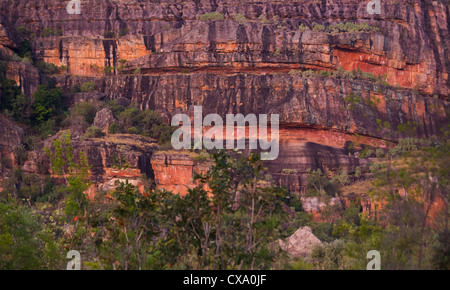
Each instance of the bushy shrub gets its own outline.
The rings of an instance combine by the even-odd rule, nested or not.
[[[95,105],[89,102],[79,102],[74,105],[70,110],[70,114],[73,116],[81,116],[88,124],[92,124],[94,121],[95,116],[97,111]]]
[[[113,102],[108,106],[118,118],[117,128],[113,128],[118,133],[138,134],[141,135],[156,139],[162,143],[169,141],[173,132],[173,128],[164,122],[160,115],[156,111],[150,110],[140,110],[133,104],[127,107],[120,106]]]
[[[295,69],[289,71],[289,75],[293,77],[296,76],[300,76],[302,75],[302,71],[300,70],[293,70]]]
[[[107,74],[109,74],[113,72],[115,68],[111,66],[105,66],[104,68],[104,72]]]
[[[109,128],[108,131],[111,134],[116,134],[118,131],[118,127],[117,123],[112,123]]]
[[[307,194],[310,196],[335,196],[337,192],[337,187],[328,177],[326,173],[324,173],[319,169],[312,171],[308,172],[307,177]]]
[[[16,28],[16,31],[21,37],[26,38],[30,36],[31,34],[31,30],[23,26],[20,26]]]
[[[331,25],[326,28],[326,32],[335,34],[336,33],[348,33],[367,32],[377,32],[381,30],[378,27],[374,26],[370,26],[370,25],[366,23],[358,24],[350,22],[346,22],[344,23],[339,23],[335,25]]]
[[[44,74],[50,75],[55,74],[56,74],[58,70],[56,66],[55,65],[51,63],[47,63],[43,61],[38,61],[37,64],[36,63],[38,69]]]
[[[70,126],[70,129],[76,134],[80,134],[84,133],[89,126],[94,122],[95,115],[97,111],[96,106],[89,102],[81,102],[79,103],[75,103],[71,109],[70,107],[70,112],[66,119],[63,123],[63,126]]]
[[[127,129],[127,133],[130,134],[139,134],[139,132],[137,128],[135,127],[130,127]]]
[[[307,78],[310,77],[315,76],[315,72],[312,70],[307,70],[302,72],[302,76],[303,78]]]
[[[70,93],[77,93],[81,92],[81,88],[78,84],[74,84],[70,89]]]
[[[342,22],[337,24],[325,26],[314,23],[313,26],[313,30],[332,34],[345,33],[371,32],[378,32],[380,31],[379,27],[375,26],[371,26],[367,23],[358,24],[350,22]]]
[[[10,62],[11,61],[16,62],[22,62],[22,56],[21,58],[18,54],[14,53],[9,57]]]
[[[262,14],[258,17],[258,20],[262,22],[264,24],[268,24],[270,22],[267,18],[266,15]]]
[[[329,71],[327,71],[323,70],[325,71],[321,71],[317,74],[320,76],[325,77],[329,77],[331,76],[331,72]]]
[[[299,27],[299,31],[302,32],[304,32],[310,30],[310,28],[302,23]]]
[[[240,14],[235,14],[234,16],[233,14],[233,19],[240,24],[244,24],[247,23],[248,20],[247,19],[244,15]]]
[[[52,28],[44,28],[41,33],[42,38],[43,37],[47,37],[56,35],[56,33],[54,29]]]
[[[288,175],[293,175],[298,174],[298,171],[295,169],[282,169],[282,173]]]
[[[81,92],[91,92],[95,90],[96,89],[96,85],[92,82],[85,82],[87,83],[83,83],[81,87]]]
[[[225,19],[223,14],[218,12],[209,12],[211,13],[206,13],[200,16],[199,20],[202,21],[220,21]]]
[[[325,26],[320,24],[314,23],[313,24],[313,30],[316,32],[323,32],[325,30]]]
[[[50,119],[44,122],[41,122],[38,126],[39,135],[43,138],[45,138],[49,137],[53,135],[57,132],[57,128],[56,123],[54,119]]]
[[[1,87],[0,94],[0,104],[1,104],[0,108],[3,112],[7,111],[12,114],[15,115],[15,108],[14,110],[15,105],[14,105],[16,100],[21,93],[20,87],[18,86],[14,80],[10,80],[3,77],[0,83]]]
[[[25,41],[22,41],[18,49],[17,53],[20,57],[25,58],[23,57],[28,57],[32,59],[32,50],[31,43],[27,40],[23,40]]]
[[[123,28],[125,29],[121,29],[119,32],[119,36],[121,37],[127,35],[130,31],[130,29],[128,28]]]
[[[103,136],[104,135],[102,131],[98,127],[92,126],[86,130],[85,136],[89,138],[99,138]]]
[[[59,67],[60,71],[67,72],[68,70],[68,66],[66,65],[62,65]]]
[[[105,31],[103,35],[105,39],[106,38],[115,38],[116,36],[115,32],[113,31]]]
[[[62,112],[62,100],[63,94],[61,88],[50,89],[45,85],[40,85],[34,95],[34,102],[33,107],[35,118],[38,122],[44,122],[48,120],[52,117]]]

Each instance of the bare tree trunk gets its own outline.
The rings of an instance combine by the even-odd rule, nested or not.
[[[128,265],[130,253],[129,240],[127,232],[127,229],[125,225],[124,226],[124,231],[126,239],[126,246],[125,250],[126,250],[125,254],[124,267],[125,270],[128,270]]]

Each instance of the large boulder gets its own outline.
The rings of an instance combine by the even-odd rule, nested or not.
[[[112,124],[117,121],[113,114],[111,110],[105,108],[97,112],[94,121],[94,126],[100,128],[103,132],[107,133],[110,126]]]
[[[305,257],[310,256],[314,248],[315,247],[322,244],[320,240],[313,234],[310,227],[303,227],[298,230],[292,235],[284,241],[280,240],[279,242],[281,249],[287,252],[294,257]]]

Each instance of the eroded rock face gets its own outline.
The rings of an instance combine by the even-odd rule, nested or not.
[[[396,139],[398,134],[380,130],[377,121],[388,122],[394,130],[408,122],[417,124],[416,137],[426,137],[439,133],[439,129],[448,121],[448,73],[450,62],[447,51],[450,43],[448,23],[449,7],[440,1],[383,1],[382,14],[375,16],[367,14],[366,3],[358,0],[340,1],[264,1],[260,2],[231,0],[207,1],[148,1],[144,3],[135,0],[119,1],[94,0],[82,3],[82,15],[68,15],[65,6],[54,0],[4,0],[0,5],[4,20],[14,27],[25,27],[36,36],[31,41],[38,59],[60,66],[67,66],[70,73],[57,78],[59,85],[69,92],[72,87],[88,81],[94,81],[98,89],[111,99],[126,98],[139,104],[142,109],[149,108],[171,116],[180,111],[191,112],[194,105],[202,105],[206,113],[250,113],[279,114],[283,123],[337,130],[352,134],[356,133],[381,138]],[[387,75],[381,79],[396,88],[361,80],[314,77],[305,78],[288,73],[292,70],[335,70],[339,68],[369,72],[375,75]],[[367,30],[325,32],[314,28],[318,23],[325,27],[346,22],[366,24],[373,29]],[[362,101],[350,110],[345,98],[354,92]],[[208,21],[202,18],[208,12],[220,13],[224,20]],[[425,95],[420,95],[404,89],[416,88]],[[428,98],[433,94],[441,99]],[[236,15],[245,17],[237,21]],[[299,29],[300,24],[308,29]]]
[[[313,234],[310,227],[303,227],[298,230],[292,235],[284,241],[279,240],[279,244],[282,250],[288,252],[291,256],[296,257],[300,257],[304,258],[310,256],[314,248],[314,247],[318,246],[322,244],[320,240]]]
[[[39,58],[58,65],[68,65],[71,73],[79,75],[104,75],[104,67],[115,67],[107,73],[131,72],[139,66],[144,73],[171,73],[184,70],[210,70],[216,73],[252,72],[259,73],[287,72],[294,68],[323,68],[336,69],[340,66],[347,70],[359,69],[377,74],[388,74],[388,83],[408,88],[419,86],[423,92],[448,96],[449,48],[449,7],[440,1],[418,0],[405,2],[390,0],[382,1],[382,14],[374,16],[367,13],[367,2],[357,0],[341,1],[263,1],[259,2],[234,0],[202,1],[149,1],[143,2],[135,0],[119,1],[94,0],[82,3],[82,15],[68,15],[64,5],[55,0],[3,0],[0,6],[4,18],[15,27],[24,26],[37,36],[33,43]],[[327,26],[347,21],[366,23],[373,27],[378,27],[380,31],[326,33],[314,30],[299,30],[300,23],[312,29],[315,23]],[[201,15],[210,12],[217,12],[223,14],[223,21],[202,21]],[[121,58],[129,61],[119,70]],[[245,20],[234,20],[237,14],[245,16]],[[55,33],[43,33],[46,28],[53,28]]]
[[[22,93],[28,96],[32,96],[37,90],[41,80],[38,69],[30,63],[15,60],[11,60],[15,50],[19,48],[23,39],[16,33],[16,29],[0,14],[0,57],[6,78],[15,81],[20,88]]]
[[[252,74],[226,75],[219,75],[211,73],[200,73],[193,75],[180,74],[159,76],[123,76],[95,80],[97,87],[109,97],[113,99],[125,96],[145,109],[152,109],[171,116],[183,111],[192,116],[194,106],[203,106],[203,114],[216,113],[225,118],[225,114],[280,114],[280,123],[289,124],[292,128],[306,126],[330,130],[336,130],[352,134],[356,133],[379,138],[394,140],[406,134],[397,130],[398,126],[415,123],[417,128],[411,135],[424,138],[440,133],[440,129],[448,121],[449,103],[444,100],[429,98],[409,91],[387,87],[362,80],[345,80],[334,78],[318,77],[304,78],[287,74],[257,75]],[[78,82],[63,80],[61,76],[61,83],[67,84],[66,89],[75,84],[80,85],[84,82],[93,79],[81,78]],[[380,128],[378,121],[390,123],[391,130]],[[353,93],[361,100],[352,102],[349,97]]]
[[[157,141],[150,138],[140,136],[124,134],[117,134],[113,135],[108,135],[101,138],[72,138],[72,143],[75,159],[79,158],[81,152],[84,152],[90,167],[90,180],[94,184],[88,191],[89,198],[93,198],[98,191],[109,191],[117,187],[117,181],[125,182],[127,180],[132,184],[138,187],[143,192],[146,179],[154,180],[155,176],[150,161],[153,154],[157,147]],[[62,132],[44,141],[36,150],[29,153],[29,158],[22,167],[25,172],[37,174],[46,174],[50,173],[56,179],[61,178],[52,173],[48,156],[43,151],[41,147],[52,148],[52,141],[61,136]]]
[[[182,196],[188,193],[188,190],[194,188],[199,185],[193,180],[194,173],[203,174],[209,169],[209,164],[198,162],[188,155],[182,153],[178,154],[174,152],[170,153],[159,152],[159,153],[153,155],[151,162],[153,170],[155,174],[155,182],[158,188],[173,192]]]
[[[41,82],[41,78],[39,74],[38,69],[32,65],[28,63],[20,62],[8,62],[8,65],[6,73],[7,78],[15,81],[20,88],[22,93],[28,96],[32,96],[37,90]]]
[[[3,15],[0,15],[0,48],[2,47],[6,47],[10,49],[11,49],[17,48],[17,43],[19,40],[18,36],[11,30],[13,30],[11,26]]]
[[[23,141],[24,135],[24,131],[19,125],[12,121],[8,118],[1,114],[0,115],[0,157],[2,161],[1,171],[8,168],[10,169],[13,164],[15,164],[16,160],[15,154],[14,154],[16,147],[21,145]]]

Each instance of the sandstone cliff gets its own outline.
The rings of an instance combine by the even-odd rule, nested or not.
[[[78,15],[69,15],[66,10],[66,1],[44,0],[4,0],[0,5],[2,13],[9,25],[16,27],[25,26],[35,36],[33,43],[38,57],[58,65],[69,65],[71,73],[78,75],[95,75],[94,67],[115,66],[114,74],[118,73],[119,60],[124,59],[130,62],[125,65],[125,72],[139,65],[143,72],[162,74],[181,72],[182,67],[194,71],[206,71],[210,69],[221,74],[245,71],[257,73],[284,72],[292,68],[324,68],[335,69],[340,66],[347,70],[359,68],[377,74],[386,74],[389,83],[411,88],[417,85],[425,92],[448,95],[449,47],[449,9],[444,1],[383,1],[382,15],[369,15],[366,9],[367,3],[359,0],[336,1],[243,1],[233,0],[211,1],[137,1],[95,0],[82,2],[82,13]],[[326,33],[314,30],[299,31],[300,24],[313,29],[314,23],[327,26],[347,21],[363,23],[380,29],[374,32],[348,32]],[[201,15],[215,11],[223,16],[214,21]]]
[[[45,0],[3,0],[0,4],[0,44],[9,49],[17,48],[23,38],[29,39],[37,59],[59,66],[59,74],[53,77],[66,93],[86,82],[94,82],[98,92],[70,94],[72,102],[94,98],[126,99],[138,103],[142,109],[155,109],[168,119],[179,111],[192,114],[194,105],[202,105],[204,113],[281,114],[280,157],[267,165],[276,181],[300,193],[304,188],[306,170],[318,168],[333,170],[341,168],[351,170],[368,162],[347,148],[351,141],[359,150],[363,147],[386,147],[385,141],[395,141],[400,137],[410,136],[424,138],[440,134],[440,129],[448,125],[450,55],[448,51],[450,40],[449,6],[444,1],[418,0],[400,1],[382,0],[382,15],[368,15],[365,1],[356,0],[334,1],[256,1],[220,0],[174,1],[98,0],[82,1],[82,14],[68,15],[66,9],[67,1]],[[194,165],[179,155],[154,159],[153,167],[161,177],[158,181],[178,190],[185,185]],[[24,64],[11,64],[8,74],[20,84],[24,92],[32,92],[40,77]],[[188,170],[187,174],[177,174],[180,168]],[[105,169],[97,174],[104,177]]]

